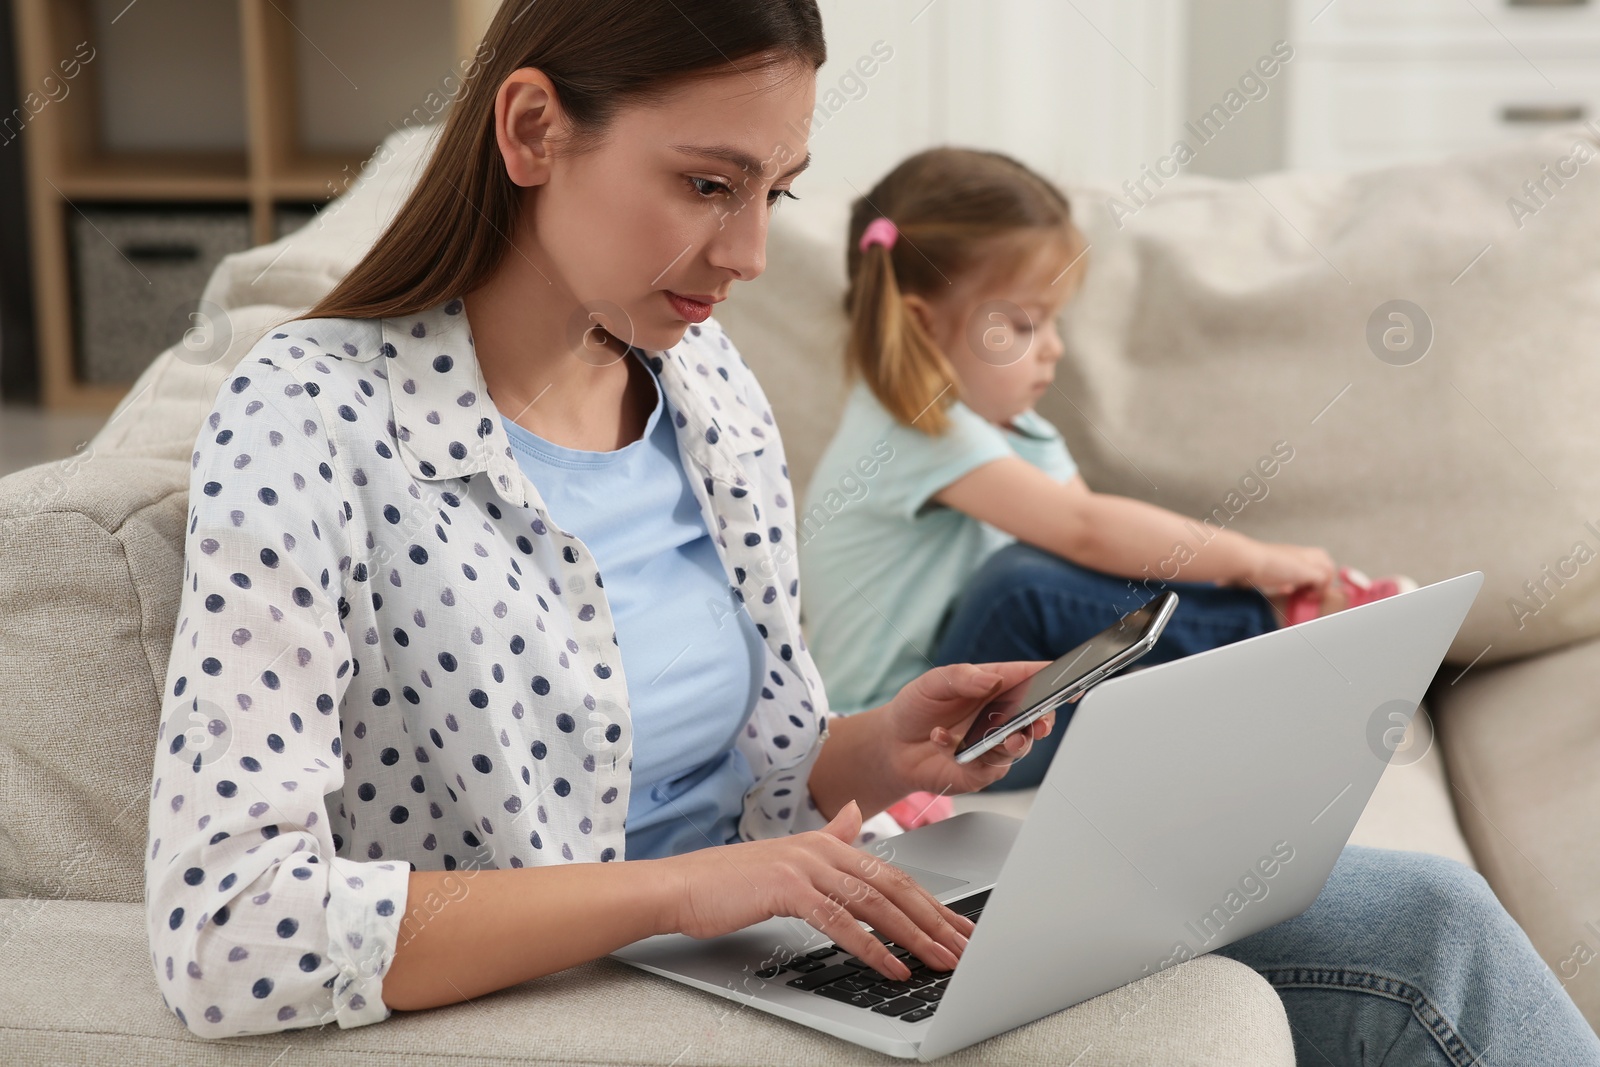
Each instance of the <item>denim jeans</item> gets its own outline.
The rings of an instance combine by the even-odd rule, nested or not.
[[[1013,542],[991,554],[965,585],[936,633],[935,665],[1026,660],[1054,660],[1168,589],[1178,594],[1180,601],[1157,643],[1134,666],[1154,665],[1270,631],[1279,625],[1272,605],[1254,589],[1225,587],[1207,583],[1131,580],[1088,569],[1022,542]],[[1040,785],[1076,704],[1058,708],[1052,733],[1034,743],[1004,776],[986,788],[990,791],[1020,790]]]
[[[1278,991],[1290,1023],[1297,1063],[1365,1067],[1464,1067],[1468,1065],[1600,1065],[1600,1042],[1559,981],[1479,873],[1456,861],[1424,853],[1346,846],[1325,886],[1307,911],[1214,951],[1254,968]]]
[[[1326,884],[1308,911],[1214,951],[1254,968],[1279,992],[1291,1027],[1298,1063],[1344,1067],[1446,1067],[1552,1064],[1600,1067],[1600,1040],[1482,877],[1457,861],[1421,853],[1347,846]],[[1167,588],[1177,592],[1181,601],[1158,643],[1138,664],[1163,662],[1269,631],[1279,625],[1270,604],[1255,591],[1184,582],[1134,582],[1094,572],[1017,541],[993,554],[968,582],[938,631],[936,664],[1056,658]],[[991,788],[1027,788],[1040,784],[1074,705],[1058,710],[1055,728]]]

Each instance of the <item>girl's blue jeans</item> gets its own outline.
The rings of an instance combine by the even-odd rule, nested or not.
[[[1481,876],[1457,861],[1422,853],[1346,846],[1319,896],[1306,912],[1216,950],[1255,969],[1278,991],[1290,1024],[1298,1063],[1353,1067],[1447,1067],[1554,1064],[1600,1067],[1600,1042],[1551,970]],[[1255,591],[1179,582],[1144,584],[1091,571],[1017,541],[993,554],[967,584],[939,631],[936,664],[1056,658],[1168,587],[1180,595],[1180,605],[1157,644],[1139,663],[1158,663],[1265,632],[1278,626],[1272,606]],[[1037,742],[995,786],[1014,789],[1038,785],[1071,716],[1069,704],[1049,736]]]

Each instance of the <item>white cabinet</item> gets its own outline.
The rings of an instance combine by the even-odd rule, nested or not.
[[[1528,135],[1546,126],[1600,118],[1600,5],[1586,0],[1309,0],[1291,0],[1288,29],[1297,54],[1289,69],[1286,163],[1293,168],[1345,170],[1424,159]]]

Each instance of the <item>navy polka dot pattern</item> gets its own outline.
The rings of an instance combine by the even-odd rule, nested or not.
[[[482,378],[459,300],[403,320],[300,320],[269,332],[224,381],[193,451],[185,574],[154,764],[145,883],[152,959],[165,1003],[197,1035],[221,1037],[326,1024],[357,1026],[387,1018],[381,987],[406,910],[408,872],[623,860],[633,752],[628,690],[602,576],[582,541],[558,527],[517,462]],[[767,646],[759,700],[736,743],[757,778],[745,796],[738,832],[745,840],[790,835],[826,824],[805,786],[832,712],[801,632],[792,486],[770,407],[753,374],[713,319],[649,359],[671,402],[681,457],[730,584]],[[866,821],[860,841],[900,830],[886,813]]]

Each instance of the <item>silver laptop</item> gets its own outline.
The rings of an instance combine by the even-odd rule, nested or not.
[[[1409,722],[1483,583],[1476,571],[1400,595],[1110,679],[1082,697],[1025,820],[973,811],[867,845],[867,850],[900,867],[947,905],[980,918],[955,971],[917,971],[910,982],[891,986],[802,920],[778,917],[712,940],[671,933],[640,940],[612,954],[626,963],[892,1055],[928,1061],[1058,1011],[1304,912],[1320,892],[1395,748],[1397,728]]]

